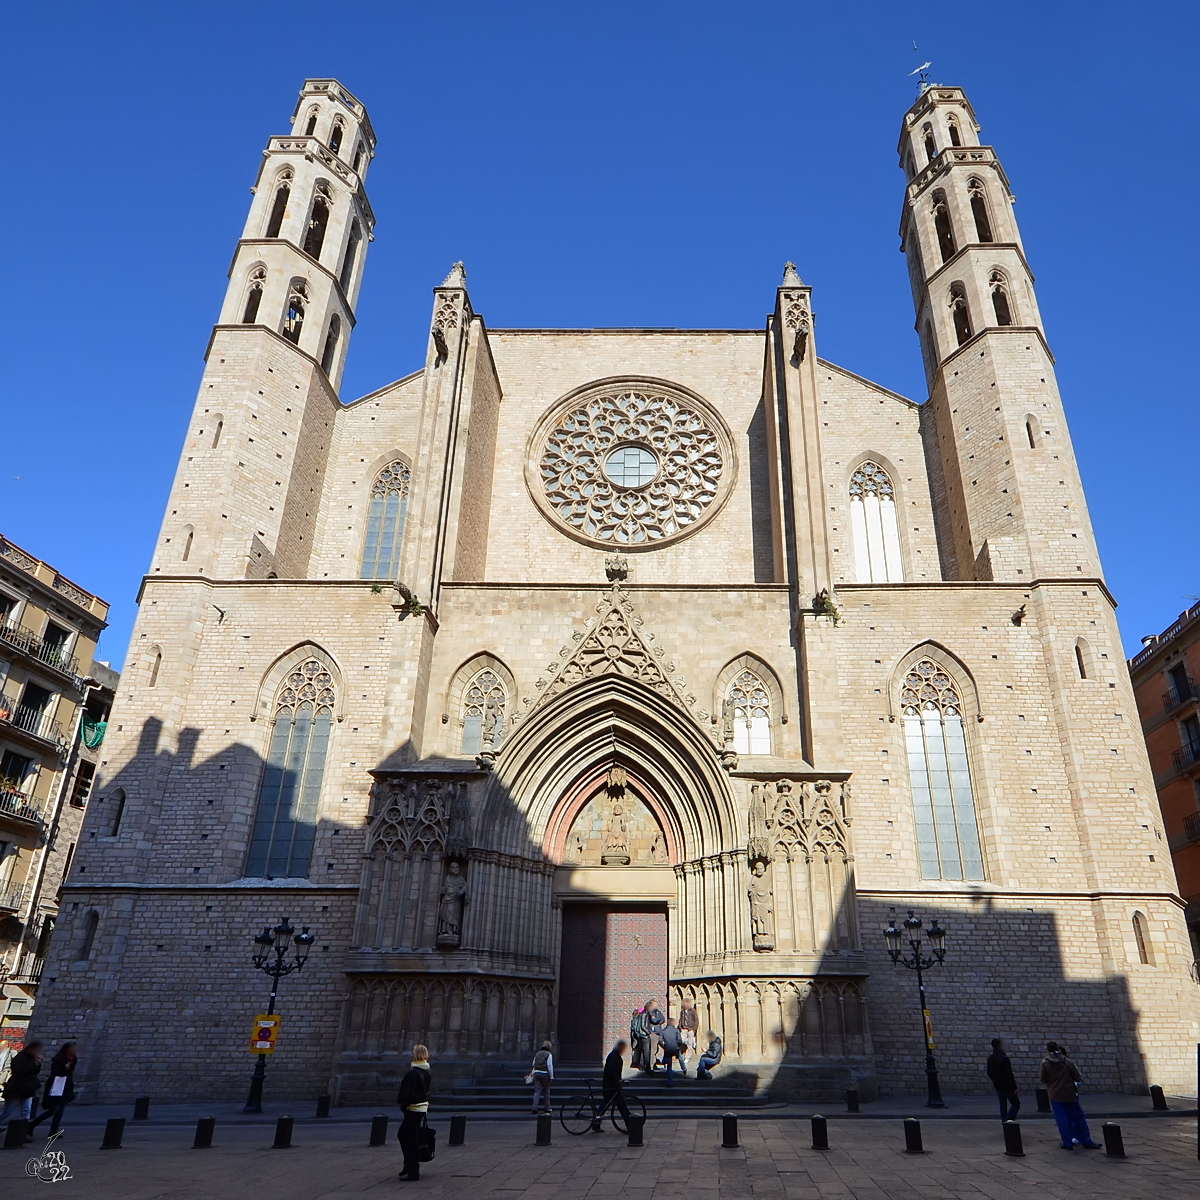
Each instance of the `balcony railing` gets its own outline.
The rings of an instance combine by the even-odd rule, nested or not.
[[[42,802],[35,800],[16,790],[6,787],[0,787],[0,816],[7,816],[34,822],[41,822],[43,818],[43,811]]]
[[[21,907],[25,892],[25,883],[13,887],[6,885],[0,888],[0,912],[17,912]]]
[[[1173,756],[1175,771],[1182,772],[1200,761],[1200,742],[1187,742],[1179,750],[1175,751]]]
[[[73,677],[78,676],[78,659],[68,654],[57,644],[48,642],[34,634],[31,629],[21,626],[0,626],[0,639],[22,651],[46,665],[58,671]]]
[[[7,983],[31,985],[37,985],[40,981],[45,965],[45,959],[34,956],[29,958],[15,970],[7,976]]]
[[[1170,712],[1188,701],[1200,699],[1200,686],[1189,679],[1173,687],[1163,694],[1163,706],[1165,711]]]
[[[8,702],[0,697],[0,725],[8,725],[50,742],[62,742],[63,736],[61,725],[52,719],[42,710],[33,706],[9,706]]]
[[[1184,817],[1183,828],[1185,837],[1189,842],[1200,840],[1200,812],[1189,814]]]

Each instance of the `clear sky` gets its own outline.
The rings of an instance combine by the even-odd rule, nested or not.
[[[269,135],[284,133],[302,79],[334,76],[366,103],[380,142],[368,189],[377,217],[342,393],[349,400],[416,369],[423,358],[433,287],[456,259],[466,260],[472,303],[491,326],[761,327],[787,258],[813,286],[820,355],[920,401],[925,394],[908,284],[896,234],[903,186],[895,152],[901,115],[916,95],[908,71],[930,57],[934,81],[963,86],[1013,185],[1024,239],[1127,652],[1200,595],[1192,472],[1197,434],[1197,4],[1017,1],[1001,5],[777,2],[397,3],[93,3],[48,1],[9,8],[5,17],[6,139],[0,386],[0,531],[114,605],[99,656],[122,666],[138,586],[150,555],[261,152]]]

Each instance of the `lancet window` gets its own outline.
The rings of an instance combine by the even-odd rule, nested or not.
[[[328,669],[315,658],[310,658],[288,673],[277,695],[266,763],[261,780],[246,872],[251,877],[306,877],[309,872],[323,777],[329,746],[335,700],[333,681]]]
[[[1011,307],[1008,293],[1007,280],[1002,272],[996,270],[990,273],[989,286],[997,326],[1008,326],[1013,324]]]
[[[265,233],[265,237],[274,238],[279,237],[283,221],[286,215],[290,192],[292,176],[290,171],[285,171],[280,174]]]
[[[372,488],[359,578],[393,580],[397,577],[411,476],[409,466],[402,461],[394,461],[380,470]]]
[[[956,246],[946,197],[944,192],[938,191],[933,198],[933,211],[935,230],[942,260],[946,263],[956,252]]]
[[[849,484],[851,524],[853,533],[857,582],[902,582],[903,578],[897,516],[893,485],[887,472],[875,462],[867,459],[853,473]]]
[[[973,178],[968,183],[968,193],[978,241],[982,243],[989,243],[994,240],[989,217],[984,185],[979,179]]]
[[[969,309],[964,285],[960,282],[951,283],[949,304],[953,321],[957,344],[962,345],[972,337],[972,330]]]
[[[771,754],[771,734],[770,695],[762,680],[748,669],[738,675],[730,686],[727,698],[733,713],[734,750],[740,754]]]
[[[984,869],[959,694],[949,674],[930,659],[921,659],[904,678],[901,703],[915,821],[921,877],[931,879],[983,881]]]
[[[305,252],[315,259],[319,259],[329,224],[332,201],[324,184],[318,182],[312,204],[311,212],[303,248]]]
[[[503,740],[505,712],[507,697],[504,685],[498,674],[490,669],[484,669],[472,679],[464,694],[462,754],[476,754],[481,752],[485,741],[498,750]]]
[[[303,326],[308,295],[307,284],[302,280],[294,280],[290,286],[283,327],[283,336],[295,344],[299,343]]]
[[[335,361],[341,326],[340,319],[335,313],[331,318],[322,356],[322,368],[326,375],[330,375]]]
[[[257,266],[250,274],[247,294],[241,323],[248,324],[253,324],[257,319],[266,279],[266,268]]]
[[[339,282],[344,292],[349,289],[358,249],[362,236],[360,223],[356,220],[352,223],[339,276]]]

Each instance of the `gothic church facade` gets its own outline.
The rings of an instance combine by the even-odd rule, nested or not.
[[[903,239],[930,395],[918,404],[820,358],[808,288],[788,264],[764,327],[744,330],[490,329],[472,303],[461,263],[435,288],[425,362],[395,383],[346,404],[338,394],[374,219],[365,188],[376,139],[362,104],[332,79],[305,83],[289,134],[269,139],[149,572],[108,736],[111,748],[67,886],[35,1020],[41,1036],[79,1038],[85,1096],[111,1100],[142,1092],[237,1098],[251,1069],[246,1039],[267,987],[250,963],[254,933],[284,915],[316,936],[306,967],[281,983],[282,1029],[268,1080],[275,1096],[332,1091],[341,1102],[388,1098],[414,1040],[428,1043],[445,1079],[521,1062],[549,1035],[568,1059],[595,1062],[646,995],[693,999],[747,1085],[804,1098],[920,1086],[925,1048],[912,975],[888,959],[881,929],[910,908],[948,929],[946,962],[927,975],[938,1061],[949,1087],[978,1088],[988,1039],[1000,1032],[1027,1058],[1048,1035],[1069,1042],[1099,1089],[1187,1088],[1198,1011],[1189,945],[1129,684],[1005,174],[960,88],[930,86],[902,118]]]

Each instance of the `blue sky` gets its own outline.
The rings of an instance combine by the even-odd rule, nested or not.
[[[907,71],[928,56],[936,82],[963,85],[1014,186],[1019,219],[1127,652],[1200,595],[1191,476],[1198,426],[1194,356],[1197,303],[1197,5],[1027,2],[995,6],[777,3],[422,3],[136,3],[23,5],[6,16],[9,111],[1,355],[0,531],[113,603],[100,654],[120,667],[135,612],[134,599],[154,541],[263,144],[286,125],[303,78],[335,76],[367,104],[380,141],[368,188],[378,218],[342,393],[348,400],[415,369],[425,350],[431,290],[455,259],[466,260],[473,303],[491,325],[760,327],[786,258],[813,284],[820,354],[917,400],[925,396],[908,286],[896,233],[903,182],[894,156],[900,116],[915,95]]]

